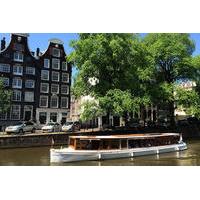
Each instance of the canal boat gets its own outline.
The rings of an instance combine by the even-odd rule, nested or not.
[[[183,142],[181,134],[177,133],[165,133],[161,134],[133,134],[103,135],[99,136],[97,135],[93,135],[69,136],[69,143],[67,148],[63,148],[59,149],[51,148],[50,151],[50,162],[54,163],[63,162],[85,161],[88,160],[101,160],[123,158],[150,155],[170,152],[181,151],[187,149],[187,145]]]

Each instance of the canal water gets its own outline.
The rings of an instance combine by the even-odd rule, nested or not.
[[[59,165],[64,166],[193,166],[200,165],[200,139],[194,139],[186,141],[188,145],[188,149],[184,151],[180,152],[167,153],[158,155],[146,156],[139,157],[133,158],[120,159],[101,161],[89,161],[69,163],[53,164],[50,163],[49,152],[50,147],[41,147],[27,148],[5,149],[0,149],[0,165],[3,166],[50,166],[48,165],[55,166]]]

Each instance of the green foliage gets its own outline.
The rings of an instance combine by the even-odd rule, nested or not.
[[[110,34],[103,33],[99,34],[79,34],[79,40],[70,42],[75,51],[67,58],[79,69],[77,78],[74,85],[75,94],[78,96],[83,95],[87,95],[92,93],[96,96],[105,96],[108,90],[116,89],[125,90],[129,89],[133,92],[138,92],[137,87],[139,85],[138,74],[140,74],[142,80],[147,80],[152,75],[148,71],[144,72],[139,69],[138,67],[146,69],[149,65],[147,57],[145,60],[145,48],[142,48],[139,38],[136,34]],[[98,78],[99,82],[95,87],[91,87],[90,83],[87,81],[92,77]]]
[[[10,105],[11,101],[10,103],[11,91],[5,89],[3,83],[1,79],[0,80],[0,113],[3,112],[3,113],[7,111],[9,109]]]
[[[198,93],[194,90],[186,90],[182,88],[176,88],[175,98],[176,100],[177,106],[181,106],[185,109],[187,114],[196,116],[196,117],[200,119],[200,97]]]
[[[81,105],[81,107],[83,111],[80,116],[80,119],[84,122],[86,122],[95,118],[102,115],[103,114],[103,110],[101,109],[96,101],[92,100],[89,101],[89,100],[85,102]]]
[[[101,113],[110,113],[122,116],[124,112],[138,111],[141,106],[153,104],[156,105],[168,105],[172,119],[174,115],[174,103],[177,99],[174,97],[175,85],[176,81],[181,78],[188,78],[194,80],[200,79],[196,72],[200,72],[200,58],[193,58],[192,55],[195,47],[194,42],[190,39],[189,34],[174,33],[166,34],[162,33],[156,34],[148,34],[142,39],[136,34],[111,34],[102,33],[98,34],[79,34],[79,39],[70,43],[74,50],[68,58],[78,69],[78,73],[74,83],[73,93],[78,97],[85,95],[91,95],[99,102],[98,106],[92,106],[92,111],[86,114],[86,116],[94,116],[101,108]],[[99,80],[97,84],[93,86],[88,82],[91,77],[95,77]],[[193,107],[198,106],[189,102]],[[88,104],[87,109],[92,105]],[[197,112],[193,109],[192,113]],[[179,96],[180,99],[184,97]]]

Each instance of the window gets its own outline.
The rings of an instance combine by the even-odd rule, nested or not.
[[[10,66],[11,65],[7,64],[0,63],[0,72],[2,72],[9,73],[10,71]]]
[[[5,112],[0,112],[0,120],[6,120],[7,118],[7,113]]]
[[[26,80],[25,83],[25,87],[28,88],[34,88],[35,86],[35,81],[33,80]]]
[[[44,68],[49,68],[50,64],[50,63],[49,59],[44,59]]]
[[[68,108],[68,98],[66,97],[61,97],[61,108]]]
[[[40,96],[40,107],[48,107],[48,96]]]
[[[22,88],[22,79],[20,78],[13,78],[13,80],[12,87],[15,88]]]
[[[3,77],[2,79],[4,87],[9,86],[9,78],[7,78]]]
[[[54,72],[53,70],[52,75],[52,81],[57,81],[58,82],[60,77],[59,76],[59,72]]]
[[[23,45],[18,43],[14,43],[13,49],[17,51],[23,51],[24,50],[24,46]]]
[[[50,113],[50,121],[53,122],[57,122],[57,113]]]
[[[15,52],[14,55],[14,61],[24,62],[23,61],[23,54],[20,52]]]
[[[51,99],[51,108],[58,108],[58,97],[56,96],[52,96]]]
[[[69,86],[67,85],[61,85],[61,94],[68,94],[69,92]]]
[[[69,82],[69,74],[67,73],[62,73],[62,82]]]
[[[44,93],[48,93],[49,91],[49,84],[47,83],[41,83],[40,88],[40,92]]]
[[[23,75],[23,67],[22,66],[14,65],[13,68],[13,74],[16,75]]]
[[[60,49],[54,48],[52,50],[52,55],[56,57],[60,57]]]
[[[40,124],[46,124],[47,120],[47,113],[45,112],[39,112],[39,120]]]
[[[44,80],[49,80],[49,71],[45,70],[42,70],[41,73],[41,79]]]
[[[51,86],[51,93],[55,94],[59,93],[59,85],[53,84]]]
[[[35,75],[35,68],[33,67],[26,67],[26,74],[33,75]]]
[[[11,119],[15,120],[19,120],[20,118],[20,107],[21,109],[20,105],[12,105],[11,108]]]
[[[14,90],[13,93],[12,100],[15,101],[21,101],[21,91],[17,90]]]
[[[62,69],[63,71],[67,71],[67,62],[62,62]]]
[[[25,92],[25,102],[34,102],[34,93],[32,92]]]
[[[60,69],[60,60],[55,58],[53,58],[52,61],[52,68],[55,69]]]

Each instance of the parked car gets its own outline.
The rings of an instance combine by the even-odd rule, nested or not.
[[[77,131],[80,130],[81,124],[80,126],[80,122],[76,121],[72,122],[66,122],[62,127],[62,131],[67,132],[73,131]]]
[[[127,127],[132,128],[139,128],[143,126],[142,122],[138,119],[132,119],[129,121],[128,122],[126,125]]]
[[[46,132],[59,132],[61,129],[61,125],[59,123],[55,122],[50,122],[48,123],[41,128],[43,133]]]
[[[158,120],[156,124],[157,127],[162,128],[169,128],[170,126],[170,120],[167,118],[162,118],[158,119]]]
[[[5,131],[7,134],[14,133],[22,134],[26,132],[30,132],[34,133],[36,129],[37,125],[36,127],[36,124],[30,121],[26,122],[18,122],[17,124],[10,126],[8,126],[5,130]]]
[[[198,124],[199,122],[198,118],[194,117],[188,117],[187,120],[189,124]]]

